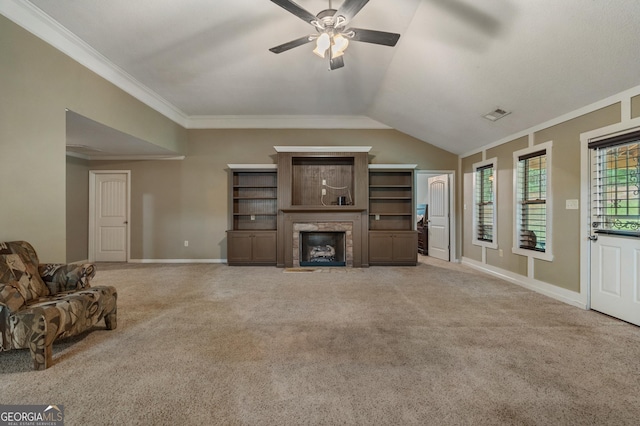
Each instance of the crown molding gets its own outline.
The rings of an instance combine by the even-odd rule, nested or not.
[[[391,127],[365,116],[293,115],[261,116],[223,115],[225,116],[189,116],[187,127],[189,129],[391,129]]]
[[[0,13],[9,19],[84,66],[150,107],[183,127],[187,126],[187,116],[180,110],[112,62],[34,5],[25,0],[1,0],[0,5]]]
[[[163,160],[183,160],[187,157],[183,155],[131,155],[127,154],[117,155],[88,155],[67,151],[66,156],[78,158],[88,161],[139,161],[154,160],[158,161]]]
[[[279,153],[318,153],[329,152],[346,153],[361,152],[368,153],[373,148],[370,146],[274,146],[275,151]]]

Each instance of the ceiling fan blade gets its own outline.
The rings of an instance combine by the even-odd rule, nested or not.
[[[347,23],[352,20],[355,15],[367,4],[369,0],[345,0],[341,7],[337,11],[334,16],[342,16],[346,18]]]
[[[344,67],[344,60],[342,55],[334,58],[332,58],[330,60],[330,70],[333,70]]]
[[[272,52],[278,54],[294,48],[311,42],[311,38],[308,36],[303,36],[303,37],[293,40],[275,47],[268,49]]]
[[[388,46],[395,46],[400,37],[400,34],[380,31],[356,28],[349,28],[349,30],[354,32],[354,35],[350,39],[355,41],[364,42]]]
[[[306,22],[311,24],[312,22],[317,20],[317,17],[306,10],[297,4],[292,1],[288,0],[270,0],[274,3],[288,11]]]

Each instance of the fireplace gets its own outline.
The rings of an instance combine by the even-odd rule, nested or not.
[[[346,240],[344,231],[324,231],[322,232],[304,231],[299,233],[300,242],[299,245],[300,248],[299,261],[300,266],[346,266]]]

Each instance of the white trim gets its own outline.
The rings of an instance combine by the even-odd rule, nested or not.
[[[547,261],[553,261],[553,213],[552,157],[552,150],[553,142],[550,141],[513,152],[513,230],[512,253],[519,255],[531,257]],[[518,167],[519,157],[526,154],[542,150],[546,150],[546,200],[545,204],[546,212],[546,231],[545,252],[540,252],[533,250],[521,249],[519,246],[519,235],[518,225],[519,221],[518,190]],[[533,274],[533,268],[527,268],[530,269],[529,274]]]
[[[623,123],[627,122],[631,119],[632,115],[631,106],[631,97],[621,100],[621,122]]]
[[[85,158],[91,161],[110,161],[114,160],[129,161],[136,161],[159,160],[183,160],[187,157],[183,155],[174,156],[154,155],[123,155],[113,156],[95,155],[83,157],[66,153],[70,156],[75,156],[81,158]]]
[[[497,157],[493,157],[493,158],[474,163],[472,166],[472,218],[472,244],[485,248],[498,249],[498,232],[497,221],[498,205],[497,182],[497,178],[498,162]],[[476,177],[477,169],[491,164],[494,171],[492,184],[494,197],[493,204],[493,219],[492,223],[493,229],[493,239],[491,242],[479,240],[477,238],[477,223],[476,219],[477,215],[476,184]],[[482,253],[486,255],[486,250]]]
[[[127,175],[127,215],[126,256],[127,262],[130,262],[131,244],[131,170],[89,170],[89,209],[88,256],[90,262],[95,262],[95,195],[96,175],[101,174],[116,174],[118,173]]]
[[[370,146],[273,146],[277,153],[298,153],[296,152],[312,153],[319,152],[317,153],[328,152],[344,153],[361,152],[369,152],[373,148]]]
[[[475,260],[463,257],[462,264],[505,280],[512,283],[544,295],[573,306],[578,307],[583,309],[587,309],[586,301],[581,293],[576,292],[569,290],[541,281],[537,280],[497,267],[481,263]]]
[[[391,129],[391,127],[365,116],[297,115],[254,116],[236,115],[225,115],[221,116],[189,116],[186,125],[187,129]]]
[[[1,0],[0,5],[0,13],[44,41],[137,99],[168,118],[184,127],[188,124],[187,117],[183,112],[105,57],[89,45],[31,3],[25,0]]]
[[[369,164],[367,168],[372,169],[416,169],[417,168],[417,164]]]
[[[222,264],[227,263],[227,259],[130,259],[128,263],[147,264],[155,263],[166,264],[187,264],[191,263],[200,264]]]
[[[273,170],[277,169],[277,164],[227,164],[228,168],[232,170],[248,170],[252,171],[265,170]]]
[[[500,139],[484,146],[471,150],[459,155],[463,158],[476,154],[485,149],[489,149],[515,140],[520,138],[562,123],[589,113],[612,105],[624,101],[629,98],[634,97],[640,94],[640,85],[611,96],[553,119],[539,124],[522,131]]]

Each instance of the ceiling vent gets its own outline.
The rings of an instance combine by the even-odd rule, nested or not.
[[[500,108],[498,108],[493,111],[483,116],[484,118],[493,122],[497,121],[498,120],[511,113]]]

